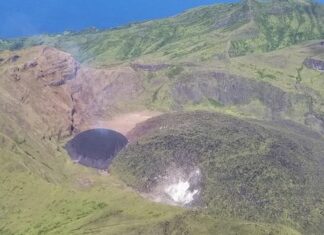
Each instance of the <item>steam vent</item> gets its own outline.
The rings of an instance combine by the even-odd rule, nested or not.
[[[120,150],[125,147],[128,142],[127,138],[121,134],[115,131],[107,129],[93,129],[85,131],[79,134],[71,140],[65,146],[72,160],[76,162],[85,166],[100,169],[107,169],[109,165],[113,159]]]

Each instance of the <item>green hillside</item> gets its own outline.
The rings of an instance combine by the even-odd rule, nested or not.
[[[39,137],[25,135],[22,137],[23,130],[19,130],[16,141],[1,133],[0,142],[0,161],[1,165],[0,182],[0,235],[64,234],[68,235],[77,234],[173,234],[241,234],[266,234],[298,235],[299,233],[286,226],[247,222],[240,220],[231,220],[224,218],[215,218],[200,212],[154,203],[142,198],[135,192],[129,188],[113,174],[108,176],[102,173],[73,164],[61,147],[57,147],[57,143],[45,140],[41,141]]]
[[[282,1],[275,0],[265,1],[246,0],[239,3],[219,5],[198,8],[172,18],[138,24],[132,24],[128,26],[111,30],[98,31],[94,30],[85,31],[78,33],[71,32],[55,35],[45,35],[0,42],[0,49],[18,49],[31,46],[44,44],[56,47],[71,53],[80,61],[102,64],[114,63],[141,57],[150,59],[154,58],[160,60],[185,60],[189,58],[201,60],[211,60],[217,57],[234,57],[256,52],[266,52],[297,44],[305,41],[324,38],[323,24],[324,20],[324,6],[311,1],[292,1],[288,0]]]
[[[245,0],[238,3],[212,5],[193,9],[170,18],[133,24],[110,30],[91,29],[80,32],[66,32],[54,35],[36,35],[31,37],[0,41],[0,235],[84,234],[167,235],[216,235],[323,235],[324,214],[323,168],[324,108],[324,45],[324,5],[309,0]],[[87,168],[72,162],[63,146],[80,131],[100,126],[118,115],[144,111],[167,113],[137,125],[127,136],[131,143],[116,158],[108,172]],[[192,204],[172,206],[169,199],[159,204],[154,190],[160,190],[159,180],[170,172],[180,170],[180,174],[189,174],[198,168],[201,176],[197,182],[199,193]]]

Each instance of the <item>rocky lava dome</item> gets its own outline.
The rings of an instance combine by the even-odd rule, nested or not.
[[[127,138],[121,134],[115,131],[107,129],[92,129],[83,132],[79,134],[71,140],[66,144],[66,148],[72,160],[83,165],[99,169],[107,169],[109,165],[118,152],[125,146],[128,142]]]
[[[324,181],[323,155],[324,151],[321,138],[317,138],[313,135],[306,135],[300,128],[282,123],[275,126],[267,122],[257,122],[246,119],[240,119],[222,114],[201,111],[166,114],[150,119],[136,126],[128,135],[130,143],[126,149],[121,152],[112,164],[112,170],[116,173],[129,185],[150,196],[153,200],[188,207],[195,207],[204,208],[208,213],[219,216],[229,215],[252,221],[259,221],[292,224],[286,218],[302,225],[305,234],[311,234],[308,223],[321,204],[324,193],[323,189]],[[318,223],[313,224],[318,231],[322,230],[323,216],[319,216]]]

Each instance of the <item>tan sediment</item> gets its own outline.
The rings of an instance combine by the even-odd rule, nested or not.
[[[98,121],[98,124],[97,122],[95,127],[94,125],[93,128],[105,128],[114,130],[119,132],[125,135],[134,128],[137,124],[145,121],[151,118],[162,114],[162,113],[155,111],[151,111],[145,110],[143,111],[133,112],[119,115],[115,116],[111,119],[106,121]]]

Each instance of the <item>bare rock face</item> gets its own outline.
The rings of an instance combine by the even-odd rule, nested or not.
[[[5,117],[13,119],[11,125],[21,126],[25,129],[30,130],[45,139],[60,139],[90,128],[95,128],[98,120],[108,118],[125,102],[132,99],[143,91],[140,78],[132,68],[126,67],[111,69],[99,69],[83,67],[69,54],[50,47],[40,46],[14,52],[0,52],[1,61],[0,66],[0,101],[1,105],[0,110],[1,115],[0,126],[9,124],[4,122]]]
[[[59,86],[65,84],[67,81],[75,79],[79,68],[79,63],[76,62],[71,55],[68,54],[49,47],[45,47],[42,52],[42,55],[35,61],[28,62],[29,67],[33,68],[38,64],[40,68],[38,72],[38,77],[46,81],[51,86]]]
[[[125,108],[125,103],[133,102],[144,90],[140,76],[135,71],[129,67],[106,69],[96,69],[87,67],[83,67],[78,71],[77,79],[70,83],[71,93],[71,97],[75,105],[74,124],[76,129],[80,130],[84,130],[98,127],[98,122],[109,119],[113,114]]]
[[[323,73],[324,69],[324,61],[316,59],[311,58],[307,58],[307,60],[306,58],[303,64],[307,67],[307,68],[315,70],[322,71]]]
[[[173,97],[176,102],[181,105],[191,102],[194,104],[202,103],[205,98],[214,100],[220,104],[225,106],[234,105],[242,105],[250,103],[252,100],[256,99],[263,103],[275,117],[278,113],[287,111],[291,106],[289,99],[289,94],[278,88],[271,85],[271,84],[241,77],[220,72],[215,72],[213,73],[207,73],[197,74],[187,78],[187,79],[176,84],[173,89]]]
[[[6,59],[3,66],[9,67],[9,72],[11,76],[18,75],[23,75],[27,73],[32,71],[35,75],[33,77],[44,82],[48,85],[55,86],[59,84],[63,84],[67,81],[76,78],[77,72],[80,66],[78,62],[69,54],[50,47],[36,47],[31,49],[25,50],[20,52],[21,55],[15,54]]]
[[[6,62],[0,64],[0,87],[2,94],[0,97],[1,104],[7,104],[6,107],[12,107],[12,112],[8,112],[8,108],[0,107],[2,116],[11,116],[18,120],[12,120],[11,125],[18,125],[27,130],[31,130],[39,136],[45,139],[60,138],[70,134],[71,112],[73,108],[73,104],[70,97],[70,92],[68,87],[59,86],[53,87],[53,85],[59,85],[75,78],[79,67],[77,62],[69,54],[50,48],[41,46],[11,53],[7,52],[2,52],[0,57],[4,57]]]
[[[19,55],[14,55],[10,57],[5,61],[9,63],[13,63],[17,61],[20,57]]]

